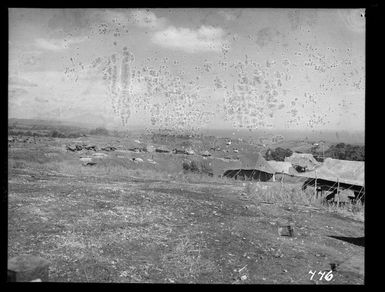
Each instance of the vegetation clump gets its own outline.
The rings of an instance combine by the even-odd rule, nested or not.
[[[284,161],[285,159],[285,157],[289,157],[292,155],[293,151],[289,149],[285,149],[280,147],[275,148],[277,149],[271,149],[269,148],[266,152],[264,158],[269,161],[270,160],[280,161]]]

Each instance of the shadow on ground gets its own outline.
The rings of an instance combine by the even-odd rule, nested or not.
[[[329,236],[329,237],[340,240],[359,246],[364,247],[365,245],[364,241],[365,237],[352,237],[334,236]]]

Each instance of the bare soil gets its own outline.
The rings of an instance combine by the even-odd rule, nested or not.
[[[14,145],[9,148],[8,225],[8,257],[30,253],[50,260],[50,282],[117,282],[176,283],[297,284],[364,284],[363,262],[364,256],[364,223],[353,219],[329,212],[325,209],[308,206],[281,204],[270,204],[255,200],[252,195],[244,193],[244,186],[240,182],[225,180],[182,181],[171,178],[131,175],[114,175],[97,171],[97,166],[84,167],[74,153],[64,153],[58,138],[54,141],[41,141],[36,144],[24,144]],[[278,224],[281,220],[294,222],[294,237],[287,237],[278,235]],[[331,263],[338,264],[331,281],[321,280],[317,273],[312,280],[309,271],[329,271]],[[71,160],[71,167],[80,169],[72,172],[63,168],[54,169],[43,166],[55,158],[58,165]],[[150,154],[154,161],[161,161],[162,154]],[[41,161],[31,163],[28,159],[34,155]],[[50,151],[56,155],[42,155]]]

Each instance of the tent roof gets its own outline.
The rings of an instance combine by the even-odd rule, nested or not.
[[[207,158],[208,161],[215,175],[222,175],[226,170],[242,169],[257,170],[273,174],[276,172],[268,162],[264,159],[260,153],[249,155],[244,155],[240,156],[240,160],[229,160],[221,158],[211,157]]]
[[[365,186],[364,176],[365,164],[363,161],[354,161],[342,160],[327,158],[322,165],[315,170],[303,173],[299,173],[298,176],[321,179],[337,182],[360,186]]]
[[[291,174],[292,175],[297,173],[297,171],[293,168],[291,163],[290,162],[282,161],[278,161],[270,160],[272,161],[268,161],[268,162],[270,165],[275,171],[277,173]]]
[[[244,169],[253,169],[273,174],[275,173],[275,171],[270,165],[263,157],[260,153],[255,153],[257,154],[245,155],[240,156],[241,164],[241,168]]]

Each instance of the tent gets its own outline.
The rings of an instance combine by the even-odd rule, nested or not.
[[[274,178],[275,171],[270,165],[263,157],[260,153],[252,154],[242,155],[238,164],[238,167],[230,169],[224,172],[223,176],[234,178],[246,179],[264,181],[268,181]]]
[[[298,169],[298,167],[303,170],[306,171],[311,171],[321,165],[313,156],[312,154],[304,153],[294,153],[289,157],[285,157],[285,162],[290,162],[294,168]]]
[[[349,185],[364,187],[365,183],[364,178],[365,166],[363,161],[354,161],[342,160],[327,158],[321,166],[316,169],[312,171],[296,174],[299,176],[316,179],[334,182],[337,182]]]

